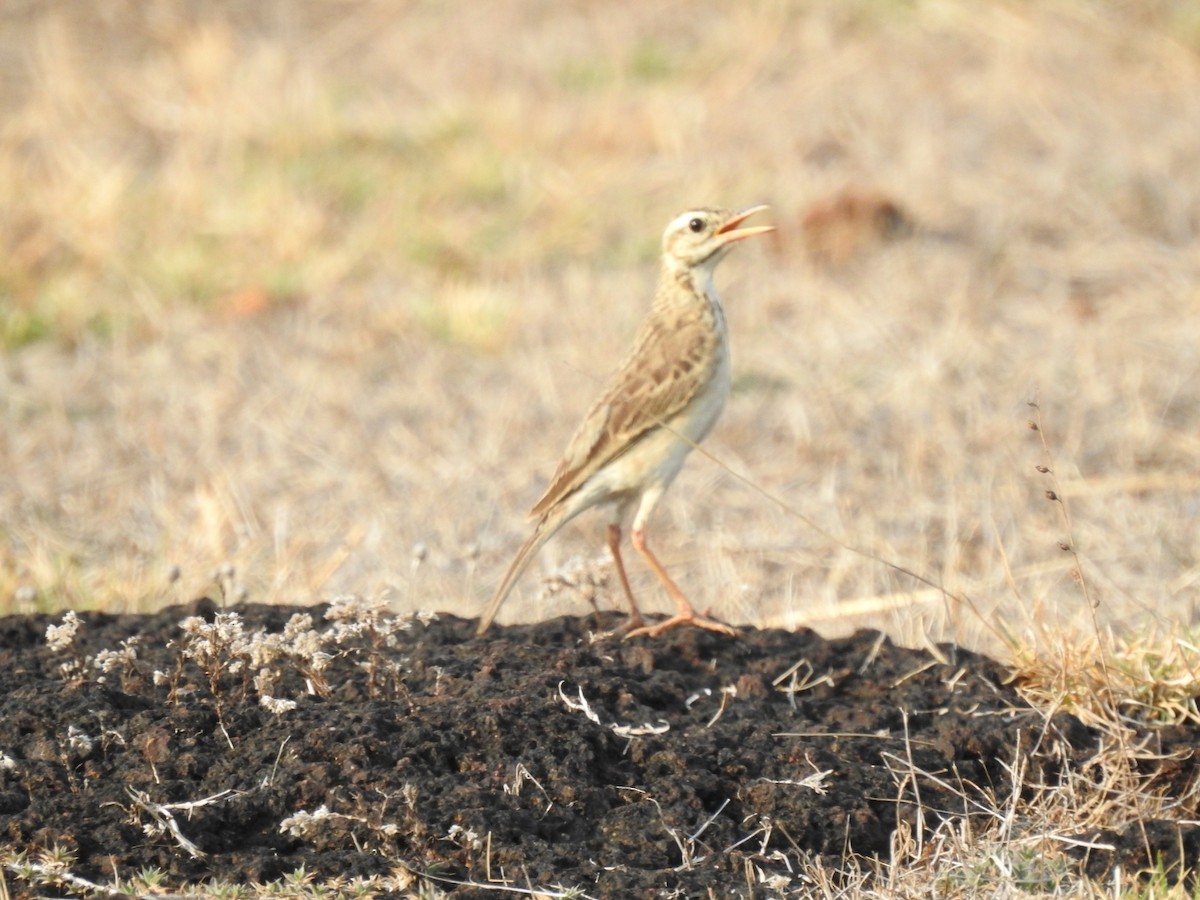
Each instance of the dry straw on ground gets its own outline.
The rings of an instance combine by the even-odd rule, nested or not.
[[[301,603],[341,591],[386,592],[395,605],[475,614],[524,531],[523,519],[593,391],[621,354],[650,296],[657,238],[669,216],[692,203],[773,204],[780,242],[743,253],[721,273],[735,350],[735,394],[723,420],[659,511],[660,551],[698,603],[737,623],[885,626],[908,644],[947,637],[995,650],[997,631],[1031,642],[1042,632],[1092,628],[1061,541],[1075,546],[1105,625],[1140,630],[1193,621],[1200,589],[1200,185],[1200,27],[1186,4],[1060,3],[794,3],[627,5],[491,4],[485,14],[448,5],[235,3],[199,8],[22,3],[0,17],[0,165],[4,358],[0,371],[0,599],[6,612],[64,606],[144,609],[213,589],[214,572],[231,593]],[[507,612],[528,618],[588,608],[583,594],[561,587],[540,596],[538,575],[589,571],[601,548],[599,523],[585,518],[549,546]],[[1045,493],[1041,446],[1025,425],[1036,398],[1073,520],[1069,536]],[[862,209],[837,197],[882,197],[898,214],[822,227],[829,210]],[[649,606],[664,605],[642,572]]]

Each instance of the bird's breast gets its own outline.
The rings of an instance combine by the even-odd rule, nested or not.
[[[678,414],[670,425],[672,430],[676,431],[695,444],[708,434],[723,410],[730,392],[731,374],[731,362],[727,328],[722,307],[710,281],[699,294],[705,304],[701,317],[704,349],[695,355],[705,364],[701,382],[692,400]]]

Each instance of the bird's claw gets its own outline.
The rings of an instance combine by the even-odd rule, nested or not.
[[[740,634],[735,628],[720,621],[696,614],[693,610],[686,613],[680,613],[658,623],[631,628],[624,636],[624,640],[629,640],[636,637],[646,637],[653,638],[659,636],[668,630],[685,625],[700,628],[730,637],[736,637]]]

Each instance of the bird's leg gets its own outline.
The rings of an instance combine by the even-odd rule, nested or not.
[[[640,523],[635,523],[631,536],[632,543],[654,572],[677,604],[678,610],[677,614],[660,623],[633,629],[627,633],[626,638],[637,636],[655,637],[667,630],[685,624],[731,636],[736,636],[738,631],[730,626],[698,614],[682,591],[669,576],[663,566],[651,551],[647,543],[644,528]]]
[[[621,528],[619,524],[608,525],[608,544],[613,561],[630,607],[630,615],[625,627],[629,629],[639,628],[644,624],[629,582],[620,552]]]

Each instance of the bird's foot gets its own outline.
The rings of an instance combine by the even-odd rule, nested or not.
[[[628,633],[639,630],[646,626],[646,622],[639,612],[635,612],[630,615],[622,626],[621,629]]]
[[[735,628],[722,622],[698,614],[693,610],[688,609],[658,623],[631,628],[625,635],[625,640],[637,637],[657,637],[668,630],[685,625],[699,628],[731,637],[736,637],[740,634]]]

